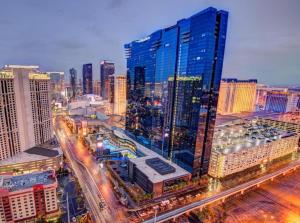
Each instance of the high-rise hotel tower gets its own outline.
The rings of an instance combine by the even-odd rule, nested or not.
[[[257,85],[257,80],[255,79],[244,80],[240,80],[233,78],[222,79],[220,86],[218,104],[217,110],[218,114],[225,115],[238,113],[245,112],[255,112],[256,89]]]
[[[47,141],[53,137],[50,103],[50,78],[48,74],[40,72],[37,66],[6,65],[3,69],[0,70],[0,160],[7,158],[27,149],[43,143]]]
[[[182,19],[173,26],[159,30],[144,38],[137,40],[125,45],[127,60],[128,103],[126,113],[126,129],[130,135],[148,147],[161,154],[181,166],[195,175],[202,175],[207,174],[209,164],[216,113],[218,94],[222,70],[226,36],[228,12],[210,7],[186,19]]]

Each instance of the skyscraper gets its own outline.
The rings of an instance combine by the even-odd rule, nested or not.
[[[70,76],[70,83],[72,92],[72,96],[70,97],[74,98],[76,97],[76,93],[77,81],[77,73],[76,69],[72,68],[69,70]]]
[[[234,78],[229,78],[225,79],[222,79],[219,92],[218,107],[217,112],[222,115],[233,114],[243,112],[254,112],[255,108],[256,92],[257,80],[253,79],[247,80],[238,80]]]
[[[51,116],[50,97],[50,78],[48,74],[40,72],[37,66],[6,65],[0,72],[0,160],[13,156],[18,153],[47,141],[53,137],[53,133]]]
[[[218,94],[221,77],[226,35],[228,13],[214,8],[208,8],[188,18],[178,21],[176,25],[157,31],[144,38],[125,45],[127,59],[128,101],[126,112],[126,130],[131,134],[135,135],[140,142],[175,162],[195,175],[207,174],[216,115]]]
[[[93,77],[92,64],[84,64],[83,67],[82,76],[83,74],[83,94],[92,94],[93,92]]]
[[[120,115],[124,115],[126,111],[126,89],[127,91],[126,85],[127,81],[126,80],[126,75],[117,75],[115,76],[114,95],[114,114]]]
[[[109,80],[109,76],[114,74],[115,72],[115,70],[114,63],[110,62],[106,60],[102,61],[101,60],[100,67],[100,72],[101,90],[101,95],[103,99],[108,99]]]

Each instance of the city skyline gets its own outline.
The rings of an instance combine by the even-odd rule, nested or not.
[[[1,3],[0,24],[2,31],[0,38],[0,223],[37,222],[68,223],[72,222],[89,223],[154,223],[159,222],[200,223],[277,222],[300,223],[299,181],[300,167],[300,86],[298,73],[300,69],[299,18],[299,2],[288,0],[289,4],[283,4],[282,0],[249,1],[183,0],[146,1],[130,0],[100,0],[78,1],[54,0],[50,3],[30,0],[19,2]]]
[[[165,13],[170,5],[170,1],[164,1],[159,8],[154,7],[153,1],[149,2],[127,1],[114,0],[103,3],[103,7],[96,7],[100,2],[92,1],[87,5],[83,5],[83,1],[66,5],[68,1],[53,1],[50,5],[37,3],[32,1],[18,2],[17,8],[14,1],[2,4],[5,9],[0,16],[0,26],[6,30],[0,38],[4,44],[1,46],[2,52],[0,60],[3,64],[39,64],[43,71],[56,70],[64,71],[68,80],[68,70],[72,67],[76,68],[78,72],[78,78],[82,77],[81,70],[84,63],[93,63],[94,68],[93,73],[94,79],[99,79],[99,62],[104,59],[112,60],[116,66],[116,74],[125,73],[125,56],[123,50],[123,45],[133,39],[139,39],[155,30],[167,27],[180,18],[185,18],[203,8],[211,6],[230,11],[230,22],[228,30],[224,64],[223,77],[232,77],[242,79],[257,78],[259,83],[274,84],[297,84],[297,77],[300,64],[296,62],[299,57],[300,47],[298,40],[300,32],[297,28],[299,2],[290,0],[288,4],[278,1],[272,1],[272,6],[272,10],[266,10],[271,1],[264,1],[264,3],[257,1],[246,2],[242,5],[233,0],[220,3],[216,1],[204,1],[200,3],[196,1],[189,1],[189,5],[182,1],[176,1],[177,6],[172,13]],[[89,12],[81,17],[83,8]],[[147,10],[136,11],[135,8],[147,8]],[[24,23],[19,22],[21,16]]]

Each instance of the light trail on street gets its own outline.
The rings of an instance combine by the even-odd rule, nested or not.
[[[92,214],[94,217],[96,222],[103,223],[116,221],[122,223],[128,222],[126,218],[124,206],[123,208],[118,202],[118,200],[115,196],[105,172],[101,169],[85,148],[75,139],[75,141],[67,132],[65,123],[60,120],[56,119],[55,122],[55,133],[67,159],[69,161],[82,189],[88,203],[91,209]],[[104,207],[100,209],[100,202]]]

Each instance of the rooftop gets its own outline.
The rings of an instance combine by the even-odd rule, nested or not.
[[[242,150],[250,149],[252,148],[278,140],[282,138],[291,136],[296,134],[276,128],[263,124],[258,123],[255,119],[250,121],[242,121],[239,123],[225,125],[217,127],[214,134],[213,146],[213,150],[217,151],[223,154],[228,154],[238,152]]]
[[[25,151],[25,153],[27,153],[33,155],[38,155],[50,158],[53,157],[55,157],[61,154],[59,152],[58,150],[43,148],[44,147],[35,146],[37,147],[33,147]]]
[[[0,166],[12,165],[15,164],[29,162],[33,162],[35,161],[47,159],[59,156],[62,156],[62,152],[58,145],[56,143],[52,144],[51,143],[53,142],[49,141],[44,144],[34,147],[17,154],[12,157],[0,161]]]
[[[254,119],[258,117],[263,118],[272,118],[272,119],[276,118],[281,114],[279,113],[272,112],[266,111],[261,111],[257,112],[242,112],[237,114],[229,115],[217,115],[216,122],[216,126],[221,126],[228,123],[228,122],[232,122],[244,119],[245,120],[250,120]]]
[[[0,176],[0,188],[2,189],[6,189],[10,192],[12,192],[27,189],[32,187],[36,185],[48,185],[56,182],[56,180],[55,175],[53,170],[47,170],[49,171],[39,172],[34,172],[34,173],[15,176],[11,176],[3,175]]]
[[[153,158],[147,159],[146,158],[145,163],[152,168],[161,175],[165,175],[168,174],[173,173],[177,170],[172,166],[170,165],[166,162],[157,157]]]
[[[232,83],[257,83],[257,79],[240,80],[239,80],[235,78],[223,78],[222,80],[223,82]]]
[[[152,183],[157,183],[185,176],[190,175],[190,173],[184,169],[168,160],[163,157],[155,152],[147,148],[139,143],[128,136],[120,129],[115,129],[114,132],[117,136],[128,140],[133,142],[137,146],[137,151],[143,154],[144,156],[131,159],[130,158],[130,162],[134,163],[138,169],[144,173]],[[158,168],[163,168],[161,170]]]

